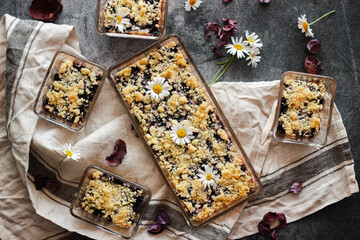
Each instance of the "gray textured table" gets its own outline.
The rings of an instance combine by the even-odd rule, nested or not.
[[[360,63],[360,0],[274,0],[268,5],[260,5],[257,0],[234,0],[229,4],[223,4],[221,0],[206,0],[197,11],[185,12],[184,7],[184,0],[170,0],[168,33],[176,33],[181,37],[208,83],[217,70],[215,63],[226,59],[216,57],[209,52],[215,42],[214,38],[208,39],[203,34],[207,22],[212,21],[221,23],[222,17],[238,20],[238,30],[242,31],[247,29],[256,32],[263,41],[262,59],[257,69],[252,69],[243,61],[233,64],[220,81],[244,81],[249,82],[279,79],[282,73],[288,70],[304,71],[304,60],[307,55],[305,47],[308,40],[297,27],[297,17],[305,13],[308,18],[313,20],[331,10],[335,9],[336,13],[312,26],[316,38],[322,42],[322,50],[315,56],[323,62],[324,70],[322,74],[333,77],[337,82],[336,104],[340,111],[347,129],[355,163],[356,178],[359,182],[360,139],[358,135],[360,131],[360,81],[359,77]],[[92,61],[100,63],[107,68],[114,64],[131,56],[154,42],[142,40],[132,40],[104,37],[98,35],[95,30],[95,22],[96,0],[79,1],[63,0],[64,9],[55,23],[75,25],[77,30],[83,55]],[[314,214],[289,225],[279,233],[281,239],[360,239],[360,195],[356,194]],[[28,9],[32,1],[10,0],[0,0],[0,16],[7,13],[20,18],[29,19]],[[264,239],[258,235],[254,235],[245,239]]]

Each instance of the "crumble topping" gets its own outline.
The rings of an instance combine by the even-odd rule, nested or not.
[[[86,211],[92,214],[98,215],[118,225],[123,228],[128,228],[139,218],[139,214],[136,212],[136,208],[143,199],[142,190],[135,189],[125,183],[116,182],[113,177],[105,175],[105,174],[97,170],[93,175],[86,189],[84,196],[81,201],[81,207]]]
[[[286,80],[284,88],[279,120],[278,131],[290,136],[307,137],[315,137],[318,133],[320,129],[325,92],[325,88],[322,83],[297,80]]]
[[[250,172],[246,169],[241,156],[237,151],[234,143],[229,136],[198,80],[193,74],[189,63],[177,46],[175,42],[171,42],[149,54],[129,67],[122,70],[116,74],[117,88],[123,95],[130,105],[131,112],[136,118],[148,144],[159,159],[158,163],[168,177],[169,182],[180,199],[185,210],[189,212],[193,220],[200,221],[209,217],[216,211],[248,196],[254,188],[254,184]],[[164,77],[170,86],[170,94],[159,101],[152,100],[150,95],[145,92],[149,81],[153,81],[155,77]],[[178,123],[192,127],[192,137],[189,143],[178,145],[171,139],[171,128]],[[204,188],[199,176],[199,170],[205,171],[205,166],[212,167],[217,179],[213,179],[216,184],[209,188]]]
[[[101,80],[101,77],[89,69],[81,65],[78,65],[70,60],[65,60],[61,65],[58,73],[55,74],[52,88],[46,93],[46,97],[44,100],[44,110],[52,115],[77,124],[83,122],[85,117],[86,112],[91,102]]]
[[[105,7],[105,16],[104,25],[107,32],[121,32],[116,26],[117,11],[121,10],[125,11],[129,13],[127,17],[130,19],[130,24],[125,24],[126,29],[124,33],[140,34],[145,35],[160,35],[159,28],[162,23],[163,19],[161,19],[163,12],[162,5],[165,0],[106,0]]]

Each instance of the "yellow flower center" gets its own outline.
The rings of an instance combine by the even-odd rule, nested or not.
[[[122,21],[122,18],[119,14],[116,18],[116,19],[118,22],[119,23],[123,22]]]
[[[211,174],[207,174],[206,176],[206,180],[209,181],[212,179],[212,175]]]
[[[198,1],[196,0],[189,0],[189,4],[192,6]]]
[[[66,150],[66,155],[70,157],[72,157],[72,152],[70,150]]]
[[[162,86],[160,85],[156,85],[153,87],[153,91],[157,94],[160,94],[162,91]]]
[[[253,40],[251,38],[247,38],[247,40],[251,43],[253,43]]]
[[[235,44],[233,45],[235,49],[240,50],[244,49],[243,48],[242,46],[238,44]]]
[[[177,132],[178,137],[182,138],[186,136],[186,131],[183,129],[179,129]]]
[[[308,23],[307,22],[303,22],[303,24],[302,24],[305,31],[308,31]]]
[[[251,54],[251,58],[254,58],[254,54]]]

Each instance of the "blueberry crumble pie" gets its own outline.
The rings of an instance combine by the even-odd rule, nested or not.
[[[150,53],[130,66],[116,73],[115,77],[117,88],[130,106],[130,111],[136,118],[148,145],[152,148],[153,152],[158,158],[158,162],[173,189],[180,200],[184,209],[188,212],[192,220],[200,222],[213,215],[216,211],[224,208],[250,195],[254,190],[254,183],[250,172],[245,166],[242,157],[238,151],[235,144],[228,134],[206,93],[200,84],[198,79],[193,73],[189,62],[184,56],[176,43],[171,41]]]
[[[142,190],[137,189],[126,183],[120,181],[99,171],[92,173],[92,177],[81,200],[81,208],[90,213],[94,214],[114,223],[123,228],[128,228],[139,219],[138,208],[144,197]]]
[[[46,94],[45,98],[43,101],[43,108],[51,117],[60,118],[77,125],[82,124],[88,109],[92,101],[101,80],[101,76],[82,65],[79,65],[70,60],[64,60],[57,74],[55,74],[53,84],[50,90]]]
[[[318,133],[320,129],[322,112],[323,108],[325,93],[325,87],[321,82],[296,80],[290,79],[285,82],[284,85],[283,96],[281,100],[280,115],[279,117],[278,132],[294,137],[309,137],[307,138],[315,137]]]
[[[164,20],[162,17],[164,11],[163,6],[166,0],[106,0],[105,5],[105,17],[104,24],[106,32],[119,33],[124,33],[144,35],[159,36],[161,31],[159,30],[162,26]]]

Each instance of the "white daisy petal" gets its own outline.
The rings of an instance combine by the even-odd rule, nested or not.
[[[149,90],[145,93],[150,94],[151,99],[155,100],[157,102],[163,99],[167,96],[170,95],[170,91],[171,87],[165,80],[165,78],[161,77],[155,77],[153,81],[149,81],[147,84],[146,89]]]
[[[183,145],[187,143],[190,143],[190,141],[193,137],[192,134],[193,132],[186,122],[184,123],[176,123],[176,124],[172,126],[172,128],[170,132],[170,135],[172,139],[175,143],[179,145]]]
[[[202,186],[203,184],[205,191],[208,187],[210,190],[211,188],[216,186],[216,183],[214,179],[219,179],[219,176],[215,174],[214,169],[214,167],[210,167],[207,165],[205,165],[204,169],[206,170],[204,171],[200,169],[198,170],[199,174],[197,175],[200,182],[202,182]]]
[[[309,25],[305,16],[306,15],[301,15],[301,17],[298,17],[298,28],[302,30],[303,33],[305,33],[305,36],[308,37],[314,37],[314,33],[313,35],[312,30]]]

